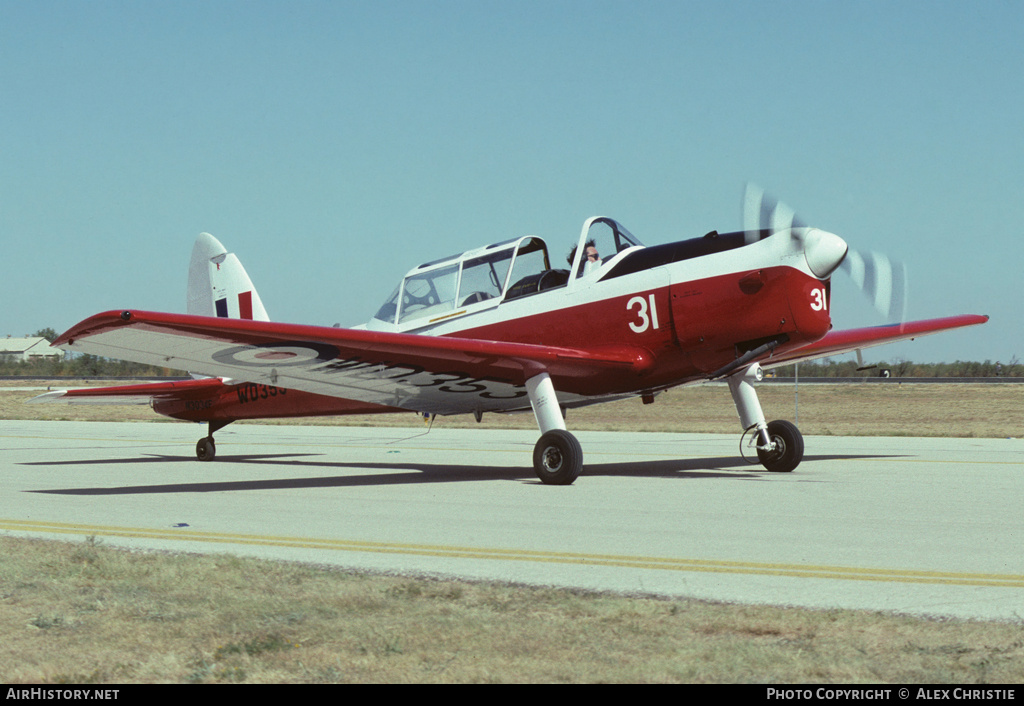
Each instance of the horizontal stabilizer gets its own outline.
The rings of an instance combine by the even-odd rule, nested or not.
[[[150,405],[154,400],[171,399],[191,399],[206,396],[223,388],[225,383],[219,378],[205,378],[179,381],[158,382],[121,386],[100,387],[50,391],[26,401],[30,403],[56,403],[102,405]]]

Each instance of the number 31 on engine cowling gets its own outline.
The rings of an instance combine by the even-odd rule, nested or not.
[[[814,312],[828,311],[828,295],[826,290],[823,286],[822,288],[816,288],[811,290],[810,294],[811,300],[810,307]]]

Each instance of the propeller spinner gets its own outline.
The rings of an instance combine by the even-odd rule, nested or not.
[[[837,235],[815,228],[809,228],[798,219],[791,208],[767,195],[756,185],[748,184],[744,197],[743,218],[747,244],[756,242],[764,231],[771,233],[789,231],[790,237],[802,247],[809,269],[820,279],[827,279],[840,266],[870,300],[875,309],[889,321],[902,323],[905,319],[907,292],[906,270],[903,264],[890,261],[885,255],[877,252],[859,252],[848,248],[846,242]]]

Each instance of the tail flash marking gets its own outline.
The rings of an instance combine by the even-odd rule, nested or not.
[[[242,319],[253,320],[253,314],[252,291],[247,291],[238,293],[239,311],[239,317]]]

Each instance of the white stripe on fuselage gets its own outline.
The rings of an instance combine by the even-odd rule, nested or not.
[[[495,304],[491,302],[459,308],[466,314],[446,317],[442,320],[416,327],[389,325],[376,320],[364,326],[375,330],[396,331],[425,335],[455,335],[462,331],[592,303],[598,303],[632,294],[642,294],[665,286],[776,266],[789,266],[811,276],[802,249],[784,233],[778,233],[751,244],[728,250],[678,261],[606,280],[599,279],[620,261],[618,257],[584,276],[570,281],[567,286]]]

